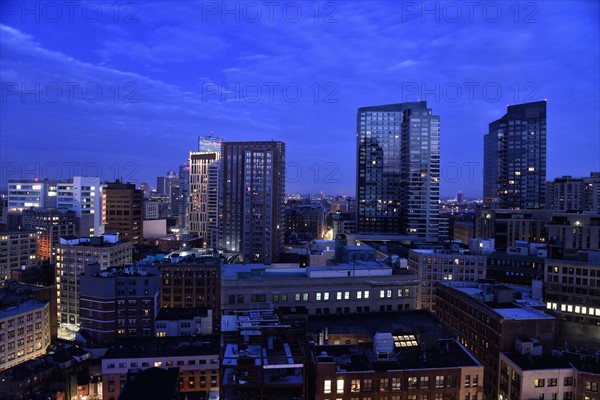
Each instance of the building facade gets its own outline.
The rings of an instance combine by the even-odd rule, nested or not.
[[[84,273],[80,277],[80,330],[87,333],[92,340],[97,343],[112,343],[116,338],[125,337],[145,337],[154,336],[154,322],[160,308],[160,277],[156,267],[141,266],[132,266],[104,269],[97,263],[85,265]]]
[[[484,138],[484,204],[493,208],[516,209],[540,209],[545,207],[546,164],[546,101],[528,103],[508,106],[506,114],[501,118],[489,124],[489,131]]]
[[[222,244],[227,251],[239,254],[242,262],[269,264],[278,260],[280,254],[283,250],[284,230],[285,168],[285,143],[277,141],[268,142],[223,142],[221,161],[223,189],[221,205],[222,215]]]
[[[106,231],[111,232],[118,233],[123,241],[130,241],[134,244],[143,244],[143,191],[136,188],[134,184],[128,184],[117,181],[106,185],[103,190],[103,219]]]
[[[24,267],[26,268],[37,265],[38,243],[37,232],[30,230],[24,230],[20,231],[0,231],[0,285],[3,285],[6,280],[10,278],[10,273],[11,269]]]
[[[80,327],[79,308],[80,283],[79,279],[86,265],[92,261],[98,261],[102,270],[123,265],[132,261],[132,242],[120,242],[118,235],[102,235],[104,236],[89,238],[63,237],[57,246],[56,267],[56,273],[58,308],[59,338],[73,339]]]
[[[362,233],[395,234],[409,233],[411,235],[437,239],[438,232],[439,200],[439,116],[433,116],[425,101],[358,108],[357,118],[357,232]]]

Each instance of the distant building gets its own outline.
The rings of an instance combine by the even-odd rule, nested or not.
[[[80,309],[79,313],[80,331],[85,333],[96,343],[112,343],[116,338],[125,337],[145,337],[154,336],[154,322],[160,308],[160,276],[156,267],[140,266],[114,267],[102,270],[97,262],[86,265],[83,274],[79,276],[80,284]]]
[[[84,267],[91,261],[97,261],[103,270],[112,267],[121,266],[132,261],[132,243],[119,241],[119,236],[106,234],[100,237],[87,238],[67,237],[62,237],[57,247],[56,270],[57,284],[60,285],[57,295],[59,300],[58,310],[59,338],[73,339],[80,326],[79,313],[79,277],[84,271]]]
[[[189,231],[198,235],[206,242],[209,236],[209,230],[214,227],[210,222],[209,213],[217,204],[209,204],[209,183],[210,165],[220,159],[221,155],[221,145],[222,141],[219,137],[205,136],[199,137],[199,148],[197,152],[191,152],[188,159],[189,167],[189,219]],[[210,200],[214,202],[217,199],[211,195]]]
[[[38,260],[43,261],[55,261],[55,250],[61,236],[66,236],[75,235],[77,230],[77,216],[74,210],[66,210],[34,208],[22,211],[23,219],[22,226],[26,229],[32,229],[37,231],[38,249]]]
[[[221,207],[222,215],[222,244],[227,252],[238,253],[243,263],[276,263],[283,250],[284,232],[285,164],[285,143],[278,141],[266,141],[262,142],[223,142],[221,172],[223,187]]]
[[[427,312],[414,311],[385,315],[377,314],[354,316],[333,316],[309,319],[309,331],[314,343],[311,347],[313,366],[311,380],[317,400],[336,398],[347,400],[358,398],[399,399],[482,399],[484,367],[448,331],[442,328],[437,319]]]
[[[4,232],[0,231],[0,285],[3,285],[6,280],[10,278],[10,272],[12,268],[30,267],[37,264],[37,256],[38,250],[37,235],[35,231],[29,230],[22,230],[20,231],[8,231]]]
[[[136,370],[146,370],[152,368],[160,368],[164,369],[179,368],[179,390],[181,394],[201,396],[207,397],[210,391],[216,391],[219,387],[219,338],[215,336],[200,336],[192,339],[188,337],[168,338],[148,338],[126,339],[119,340],[110,347],[102,359],[102,373],[103,397],[107,399],[117,399],[126,383],[128,374]]]
[[[589,177],[581,177],[563,176],[547,182],[546,186],[547,200],[546,208],[550,210],[559,211],[587,211],[596,213],[600,213],[600,172],[592,172]]]
[[[118,181],[106,184],[103,190],[103,216],[106,232],[117,232],[123,241],[130,241],[134,244],[143,244],[143,236],[142,232],[143,226],[143,192],[135,188],[135,184],[122,183]]]
[[[513,209],[543,209],[545,205],[546,163],[546,101],[533,102],[508,106],[506,114],[501,118],[489,124],[489,131],[484,138],[484,204],[490,208]]]
[[[9,180],[8,185],[8,212],[19,212],[32,207],[37,208],[43,207],[56,208],[57,190],[57,185],[58,181],[54,180]]]

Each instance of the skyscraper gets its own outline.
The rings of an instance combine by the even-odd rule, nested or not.
[[[221,203],[222,217],[222,243],[226,250],[239,253],[242,262],[270,264],[277,261],[283,248],[284,230],[285,166],[285,143],[278,141],[265,142],[223,142],[221,158],[221,172],[223,189]]]
[[[439,189],[439,135],[440,131],[439,117],[432,114],[425,101],[420,101],[358,108],[357,122],[357,232],[366,233],[393,234],[406,234],[437,240],[438,231]]]
[[[222,141],[220,138],[211,136],[201,136],[199,139],[198,152],[190,152],[189,159],[189,231],[198,234],[198,236],[204,239],[205,243],[209,243],[209,213],[211,208],[209,205],[209,169],[210,165],[219,160],[221,155],[221,145]]]
[[[535,102],[508,106],[506,114],[501,118],[489,124],[489,131],[484,138],[484,204],[492,208],[515,209],[539,209],[545,207],[546,161],[546,101]]]

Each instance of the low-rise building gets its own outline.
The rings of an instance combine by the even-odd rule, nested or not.
[[[46,352],[51,340],[50,327],[49,303],[32,299],[28,299],[21,302],[19,300],[15,303],[4,300],[0,312],[0,371],[14,366],[42,355]]]
[[[350,263],[327,266],[312,266],[304,268],[279,268],[257,264],[235,264],[223,265],[221,293],[222,297],[221,306],[224,315],[233,310],[250,309],[257,303],[272,303],[275,308],[290,307],[304,307],[310,315],[375,312],[386,312],[402,310],[414,310],[416,306],[418,280],[415,274],[409,271],[396,271],[391,266],[373,261],[355,261]],[[345,246],[349,247],[365,247],[363,246]]]
[[[312,380],[316,400],[334,399],[348,400],[355,399],[384,399],[388,400],[405,399],[483,399],[483,366],[446,329],[442,328],[437,319],[427,311],[413,311],[387,315],[377,314],[354,316],[309,317],[309,331],[315,344],[311,348],[314,366]]]
[[[161,308],[155,320],[155,336],[160,337],[183,336],[191,336],[213,334],[213,313],[211,309],[204,307],[196,307],[194,308]]]
[[[438,283],[436,287],[436,298],[434,309],[437,316],[458,335],[459,340],[485,367],[485,394],[490,398],[497,398],[498,394],[499,361],[501,352],[512,351],[516,337],[524,336],[537,338],[542,346],[549,349],[554,345],[556,321],[554,317],[527,305],[515,302],[512,288],[502,285],[477,285],[452,287],[450,283]]]
[[[108,350],[102,360],[102,375],[103,399],[117,399],[127,380],[127,375],[133,370],[144,370],[154,367],[167,369],[172,367],[179,368],[179,391],[183,394],[203,393],[207,397],[209,392],[219,390],[219,337],[214,335],[191,338],[143,338],[118,340]]]

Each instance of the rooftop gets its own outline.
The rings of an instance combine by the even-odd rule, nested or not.
[[[209,309],[205,307],[185,308],[172,308],[168,307],[166,308],[161,308],[156,318],[157,321],[164,320],[180,320],[191,319],[195,317],[207,317]]]
[[[159,357],[168,357],[203,355],[218,355],[220,352],[219,337],[216,335],[204,335],[206,336],[188,337],[144,338],[127,339],[119,340],[112,345],[105,354],[104,359],[144,358]]]
[[[320,337],[326,329],[330,341],[333,336],[342,335],[346,337],[356,336],[359,344],[316,344],[312,350],[319,363],[334,363],[342,371],[356,371],[375,370],[379,371],[405,369],[410,365],[409,369],[440,368],[480,365],[464,347],[456,341],[454,336],[449,334],[432,314],[424,310],[407,312],[382,314],[365,314],[357,316],[333,316],[309,318],[309,331],[315,339]],[[381,351],[385,346],[375,349],[375,343],[380,343],[387,336],[389,340],[387,351]]]

